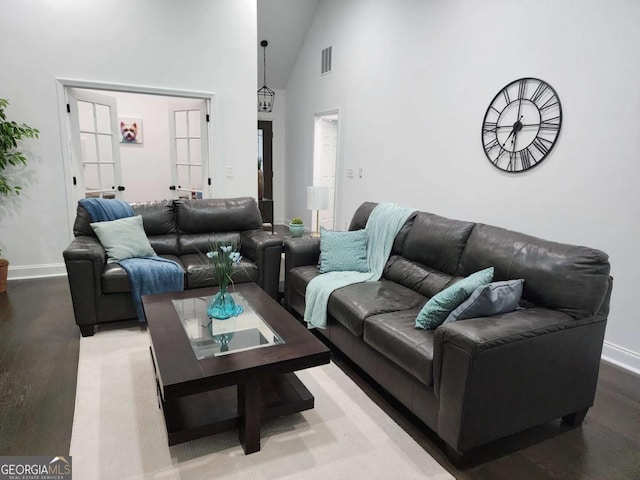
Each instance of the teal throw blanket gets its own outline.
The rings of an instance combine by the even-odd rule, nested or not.
[[[184,290],[184,272],[182,267],[174,261],[155,256],[156,257],[133,258],[122,260],[118,262],[127,272],[131,286],[132,297],[138,318],[141,323],[147,320],[142,306],[141,297],[143,295],[173,292]]]
[[[378,281],[382,275],[384,267],[388,259],[396,236],[408,218],[416,210],[389,203],[381,203],[375,207],[368,220],[365,229],[368,235],[367,258],[369,272],[353,272],[335,271],[322,274],[312,279],[307,286],[305,298],[305,310],[304,319],[309,329],[314,328],[326,328],[327,305],[329,297],[334,290],[353,284],[371,281]]]

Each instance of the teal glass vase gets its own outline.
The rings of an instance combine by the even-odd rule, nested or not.
[[[217,319],[222,320],[237,316],[238,315],[243,312],[243,307],[236,304],[232,296],[228,291],[228,286],[221,286],[219,291],[212,299],[207,309],[207,314],[210,319]]]

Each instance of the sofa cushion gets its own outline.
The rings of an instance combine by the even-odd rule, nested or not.
[[[103,293],[121,293],[130,292],[131,288],[126,271],[117,263],[106,264],[101,276],[102,289]],[[168,259],[176,262],[182,266],[182,264],[177,256],[169,255],[161,255],[162,258]]]
[[[139,216],[127,217],[111,221],[97,222],[89,224],[94,230],[104,248],[108,256],[107,263],[114,263],[120,260],[131,258],[137,258],[155,256],[156,252],[152,248],[144,231],[142,217],[138,215]]]
[[[460,274],[465,275],[488,266],[495,266],[495,281],[524,278],[523,298],[535,304],[567,313],[576,318],[581,318],[598,312],[602,305],[608,298],[610,264],[607,254],[599,250],[544,240],[528,235],[478,223],[469,238],[460,263]]]
[[[434,329],[442,324],[451,311],[452,311],[462,303],[480,286],[490,283],[493,277],[494,271],[493,267],[490,267],[474,273],[447,288],[430,299],[419,312],[414,325],[419,328],[430,329]]]
[[[362,336],[363,328],[363,322],[367,317],[384,313],[400,311],[417,308],[425,302],[426,298],[417,292],[394,282],[383,280],[374,282],[367,282],[351,285],[335,290],[329,298],[328,305],[328,314],[358,337]]]
[[[433,269],[415,261],[410,260],[398,255],[390,256],[383,273],[383,277],[412,289],[427,297],[432,297],[452,284],[460,278]]]
[[[208,232],[210,233],[188,234],[181,234],[178,239],[180,256],[181,255],[204,253],[209,251],[211,243],[226,244],[240,246],[240,250],[242,251],[241,242],[241,232],[227,232],[215,233]]]
[[[334,271],[345,271],[368,272],[369,268],[367,260],[367,249],[368,237],[365,230],[349,231],[345,232],[339,231],[330,231],[322,228],[320,240],[320,272],[323,273]]]
[[[311,279],[319,275],[320,275],[319,269],[314,265],[295,267],[289,271],[288,280],[290,290],[304,296],[306,292],[306,288]]]
[[[448,315],[443,324],[471,318],[475,318],[494,315],[511,312],[515,310],[521,298],[524,279],[518,279],[509,281],[493,282],[477,288],[468,299],[461,304]]]
[[[418,308],[406,311],[389,313],[369,317],[364,322],[363,341],[427,386],[432,384],[433,339],[434,335],[434,330],[417,330],[414,326]]]
[[[190,289],[214,285],[218,285],[217,278],[213,272],[213,268],[198,254],[188,254],[180,256],[180,261],[184,266],[186,273],[186,278],[185,287]],[[233,282],[237,283],[250,282],[257,282],[259,275],[257,264],[242,257],[240,265],[234,267]]]
[[[132,203],[131,206],[136,215],[142,215],[144,227],[147,236],[173,234],[177,233],[175,221],[174,208],[173,200],[163,200],[161,201],[138,203]]]
[[[155,252],[159,255],[172,255],[176,256],[179,255],[179,242],[177,233],[172,233],[173,234],[147,236],[151,245]]]
[[[175,200],[176,225],[179,232],[191,234],[217,232],[241,231],[255,229],[262,229],[262,218],[256,202],[253,198],[247,197],[240,198],[220,199]]]
[[[366,202],[360,205],[354,214],[349,227],[349,231],[364,229],[370,215],[378,204],[373,202]],[[408,218],[396,236],[392,248],[392,254],[399,254],[402,252],[407,235],[413,224],[415,217],[419,214],[416,210]]]
[[[416,217],[405,241],[402,255],[408,259],[413,260],[439,271],[452,275],[456,274],[461,256],[468,238],[475,224],[471,222],[454,220],[421,211]]]
[[[142,215],[144,228],[147,235],[162,235],[176,233],[174,217],[173,200],[163,200],[163,201],[144,203],[134,203],[130,205],[136,215]],[[92,221],[86,209],[78,202],[76,218],[73,226],[74,236],[82,235],[95,236],[95,233],[90,225]]]

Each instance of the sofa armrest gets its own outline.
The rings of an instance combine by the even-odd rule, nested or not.
[[[596,314],[577,321],[565,313],[538,307],[505,314],[461,321],[439,327],[434,334],[434,391],[439,400],[438,432],[445,442],[461,453],[474,447],[554,419],[587,409],[593,405],[607,316]]]
[[[282,247],[282,239],[267,232],[258,229],[254,230],[246,230],[241,233],[241,245],[240,250],[242,255],[251,259],[258,265],[259,277],[257,282],[259,286],[275,299],[278,300],[279,292],[279,283]]]
[[[75,238],[67,248],[63,252],[63,256],[66,262],[67,261],[89,260],[103,265],[106,261],[106,253],[104,248],[97,237],[86,236],[82,235]]]
[[[319,261],[320,251],[320,240],[318,237],[305,236],[296,238],[288,237],[283,239],[283,244],[285,256],[285,305],[290,306],[290,286],[289,273],[291,269],[300,266],[317,265]]]
[[[97,323],[96,299],[103,293],[100,279],[107,257],[104,248],[96,237],[82,235],[75,238],[67,248],[63,251],[63,255],[66,267],[76,321],[77,325],[91,325]]]

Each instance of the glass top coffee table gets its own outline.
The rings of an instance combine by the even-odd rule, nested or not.
[[[260,450],[260,425],[262,420],[314,408],[314,398],[293,372],[330,362],[330,351],[297,320],[258,286],[250,283],[234,285],[234,300],[245,308],[241,315],[225,320],[208,320],[206,313],[207,302],[218,291],[217,287],[156,295],[144,296],[143,301],[151,343],[151,354],[156,377],[159,403],[164,415],[169,446],[234,428],[239,428],[240,440],[247,454]]]

